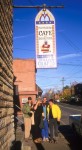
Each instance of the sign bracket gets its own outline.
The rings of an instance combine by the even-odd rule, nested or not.
[[[36,6],[19,6],[13,5],[13,8],[43,8],[44,12],[46,9],[47,8],[64,8],[64,5],[58,6],[48,6],[45,4],[41,5],[40,7],[40,5]]]

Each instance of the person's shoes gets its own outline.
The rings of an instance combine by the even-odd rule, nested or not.
[[[43,138],[43,142],[47,141],[46,140],[46,138]]]
[[[54,140],[54,143],[58,143],[58,137],[56,137],[52,140]]]
[[[41,143],[42,142],[42,138],[37,138],[39,139],[35,139],[34,142],[37,143]]]
[[[42,138],[38,138],[38,141],[42,142]]]
[[[36,140],[35,138],[34,142],[36,143],[40,143],[37,138]]]
[[[55,141],[51,140],[50,139],[49,143],[53,143]]]
[[[57,144],[58,142],[58,140],[54,140],[54,143]]]
[[[48,138],[44,139],[48,142],[49,142],[49,139]]]

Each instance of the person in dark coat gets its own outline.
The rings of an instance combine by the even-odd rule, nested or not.
[[[42,101],[39,99],[35,105],[34,108],[35,111],[34,114],[35,128],[34,141],[36,143],[40,143],[42,140],[41,131],[40,126],[41,120],[43,113]]]

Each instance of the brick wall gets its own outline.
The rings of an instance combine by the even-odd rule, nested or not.
[[[12,64],[13,60],[12,55],[12,0],[0,0],[0,33],[0,150],[10,150],[12,143],[15,139],[14,130],[14,117],[13,100],[13,75]]]

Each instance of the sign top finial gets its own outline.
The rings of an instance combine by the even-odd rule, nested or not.
[[[46,11],[46,4],[43,4],[43,11]]]

